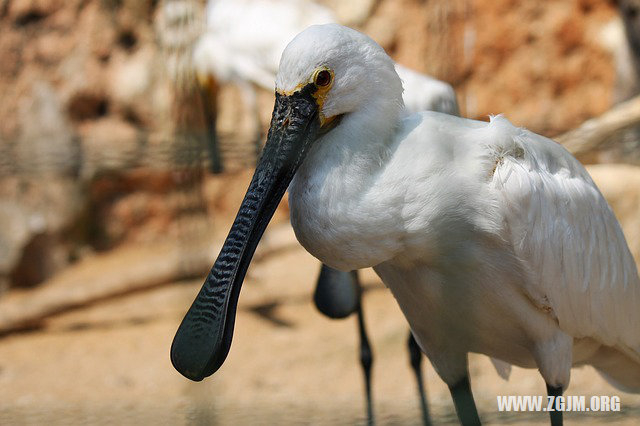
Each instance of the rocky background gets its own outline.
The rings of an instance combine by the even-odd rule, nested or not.
[[[208,173],[201,100],[189,68],[189,49],[202,30],[203,2],[190,1],[191,12],[182,20],[169,20],[164,7],[174,0],[0,0],[0,363],[0,424],[14,423],[28,412],[36,413],[35,422],[51,420],[49,413],[92,421],[108,417],[110,409],[85,391],[94,384],[123,407],[116,418],[127,422],[127,409],[136,420],[172,418],[171,423],[213,422],[207,391],[231,389],[237,399],[224,392],[216,407],[231,400],[238,412],[223,412],[218,419],[242,419],[242,407],[259,406],[274,419],[284,420],[273,406],[306,393],[328,404],[322,385],[332,390],[329,377],[318,388],[309,383],[288,387],[283,377],[259,376],[274,364],[286,374],[289,362],[299,362],[291,375],[304,375],[306,362],[320,367],[319,375],[338,374],[354,365],[351,373],[332,383],[344,389],[330,391],[344,410],[361,403],[350,325],[329,329],[318,316],[306,319],[317,264],[294,244],[284,227],[265,245],[263,263],[251,268],[249,282],[256,287],[238,321],[253,330],[236,344],[245,351],[216,386],[192,388],[180,382],[165,359],[171,335],[211,262],[246,187],[253,161],[252,125],[233,85],[220,87],[218,121],[227,172],[215,176]],[[634,53],[626,41],[618,5],[630,24],[638,13],[636,1],[580,0],[322,0],[344,23],[369,33],[400,63],[451,83],[456,88],[463,116],[484,120],[491,114],[503,113],[515,124],[552,137],[569,130],[639,92]],[[365,282],[378,313],[372,321],[382,340],[382,359],[391,362],[400,356],[405,324],[372,274]],[[627,131],[619,144],[584,161],[640,163],[636,131]],[[413,398],[409,375],[398,384],[392,369],[377,373],[393,384],[381,406],[391,424],[408,419],[393,410],[398,398]],[[309,329],[336,345],[347,345],[347,354],[326,347],[309,355]],[[453,420],[445,388],[436,388],[436,410],[444,423]],[[274,96],[264,91],[259,93],[261,128],[266,132]],[[591,372],[577,380],[589,392],[611,391]],[[257,361],[249,355],[262,346],[289,357]],[[53,364],[67,377],[78,375],[81,385],[60,386]],[[104,366],[93,371],[81,361],[85,351]],[[619,195],[630,218],[637,210],[632,197]],[[286,199],[273,222],[287,227]],[[109,339],[122,341],[122,349],[109,357]],[[144,371],[141,375],[118,370],[129,362]],[[477,374],[488,376],[489,365],[478,360]],[[292,279],[309,282],[294,289],[285,284]],[[61,406],[56,395],[65,392],[72,396]],[[125,398],[143,399],[146,403],[126,405]],[[158,409],[155,416],[146,411],[147,402]],[[162,362],[154,358],[153,350],[162,350]],[[33,352],[46,356],[49,364],[40,362]],[[487,395],[484,408],[494,410]],[[176,408],[167,415],[161,406]],[[313,410],[304,404],[295,411]],[[385,324],[384,314],[396,319]],[[318,419],[327,414],[317,407]],[[503,389],[493,383],[491,393]],[[512,392],[528,392],[512,385]],[[438,380],[430,369],[429,381]]]
[[[186,53],[202,28],[202,3],[193,2],[193,13],[189,22],[168,22],[160,2],[148,0],[5,0],[0,3],[0,94],[0,197],[0,275],[3,287],[35,285],[83,255],[133,241],[148,241],[169,232],[181,207],[171,192],[186,184],[170,174],[185,146],[175,146],[175,133],[180,124],[179,100],[190,102],[184,81],[193,77],[183,70]],[[467,0],[437,1],[401,0],[362,0],[346,2],[324,0],[342,22],[364,30],[384,46],[398,62],[447,81],[456,87],[463,115],[484,120],[491,114],[503,113],[516,124],[552,137],[606,111],[620,95],[615,92],[617,51],[624,51],[620,34],[611,36],[620,25],[614,3],[602,0],[509,1]],[[222,88],[218,127],[226,142],[227,171],[250,166],[253,157],[237,147],[247,143],[251,133],[244,124],[242,104],[223,101],[237,96],[237,87]],[[273,94],[260,93],[262,127],[268,124]],[[188,124],[194,134],[205,129],[197,119]],[[215,194],[208,194],[208,204],[216,204]],[[191,184],[202,178],[191,176]]]

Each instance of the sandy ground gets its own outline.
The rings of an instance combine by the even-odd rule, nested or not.
[[[180,377],[169,362],[169,347],[178,324],[201,284],[201,280],[176,283],[101,303],[52,318],[43,330],[6,336],[0,340],[0,425],[35,424],[224,424],[364,424],[363,386],[357,359],[356,318],[334,321],[326,319],[315,310],[310,297],[320,264],[301,248],[296,247],[252,265],[242,292],[233,346],[225,365],[216,375],[197,384]],[[366,316],[375,355],[373,393],[378,424],[420,424],[419,404],[405,346],[407,326],[393,298],[370,270],[364,274]],[[475,396],[481,416],[486,424],[514,423],[547,424],[547,413],[499,413],[495,395],[544,395],[544,383],[535,370],[514,369],[508,383],[500,379],[486,357],[472,356],[470,366]],[[565,413],[566,424],[591,423],[637,424],[640,413],[640,396],[625,394],[609,386],[590,368],[574,369],[567,395],[621,395],[622,411],[617,413]],[[427,361],[424,366],[430,406],[435,424],[456,424],[449,392]]]

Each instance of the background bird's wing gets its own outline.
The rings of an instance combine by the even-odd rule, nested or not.
[[[336,22],[336,18],[330,10],[312,2],[301,2],[297,0],[221,0],[209,3],[207,13],[207,31],[224,40],[224,45],[234,57],[243,57],[242,62],[238,65],[244,77],[269,90],[273,90],[274,77],[278,70],[280,58],[285,47],[296,35],[310,25]]]
[[[526,289],[535,302],[556,317],[562,330],[575,337],[592,337],[603,344],[618,346],[636,359],[640,359],[640,285],[634,260],[631,255],[619,224],[609,206],[583,167],[563,148],[551,140],[517,128],[509,146],[497,148],[492,181],[516,254],[527,264],[532,278]]]
[[[396,64],[396,70],[403,83],[403,99],[407,110],[414,113],[424,111],[435,111],[458,116],[460,115],[455,91],[450,84],[412,70],[399,64]]]

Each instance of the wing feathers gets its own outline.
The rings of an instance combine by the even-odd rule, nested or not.
[[[557,318],[562,329],[576,337],[592,337],[605,344],[625,346],[637,351],[640,346],[640,306],[638,273],[620,227],[610,208],[583,167],[563,148],[551,140],[520,129],[504,127],[504,131],[513,131],[513,138],[507,142],[518,145],[524,156],[506,155],[498,160],[491,187],[495,189],[497,198],[501,203],[503,216],[516,253],[532,272],[534,282],[524,284],[530,296],[544,307],[549,307]],[[512,148],[491,146],[491,150],[497,152],[518,152]]]

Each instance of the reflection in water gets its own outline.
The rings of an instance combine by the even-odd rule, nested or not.
[[[326,407],[287,405],[248,407],[225,407],[210,403],[191,403],[156,405],[125,404],[97,407],[78,406],[58,407],[32,405],[7,409],[0,409],[0,425],[33,425],[46,424],[51,426],[60,425],[144,425],[148,424],[200,426],[217,425],[365,425],[367,420],[356,414],[354,409],[346,406]],[[578,422],[592,424],[633,424],[640,414],[640,406],[625,407],[622,412],[596,413],[564,413],[568,422]],[[483,412],[482,419],[486,424],[548,424],[547,412],[520,412],[500,413],[494,412]],[[397,410],[391,411],[391,407],[383,407],[376,421],[380,425],[421,425],[421,420],[418,412]],[[457,425],[458,421],[454,412],[446,407],[435,405],[433,415],[434,425]]]

